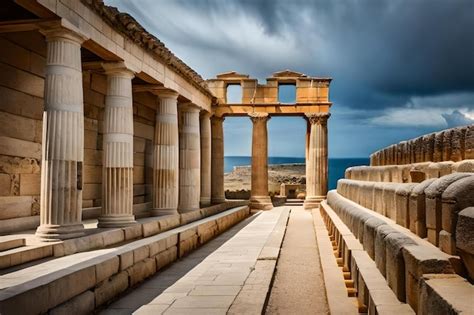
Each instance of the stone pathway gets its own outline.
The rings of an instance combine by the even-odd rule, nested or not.
[[[287,207],[277,207],[272,210],[257,214],[242,222],[202,247],[145,282],[112,304],[100,314],[225,314],[235,301],[241,301],[241,291],[247,287],[246,282],[260,281],[259,285],[269,287],[273,269],[261,274],[256,273],[258,269],[257,260],[263,249],[268,247],[267,240],[272,239],[272,233],[277,226],[286,224],[286,220],[280,220],[281,215],[287,216]],[[264,290],[263,297],[267,294]]]
[[[292,207],[290,216],[277,267],[274,281],[266,311],[266,314],[329,314],[329,310],[321,267],[318,247],[316,242],[312,216],[310,211],[304,210],[302,206]]]

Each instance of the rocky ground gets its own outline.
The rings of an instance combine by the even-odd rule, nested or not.
[[[305,164],[276,164],[274,165],[269,165],[268,169],[269,181],[269,192],[280,192],[280,183],[291,184],[305,184]],[[251,186],[251,166],[237,166],[232,172],[225,174],[224,181],[225,190],[235,191],[244,190],[250,190]]]

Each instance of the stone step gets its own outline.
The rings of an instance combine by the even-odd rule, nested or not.
[[[0,252],[3,252],[12,249],[20,247],[25,246],[26,242],[27,241],[23,238],[12,238],[14,239],[4,240],[0,241]]]
[[[31,235],[28,244],[32,243],[32,246],[25,246],[2,252],[0,250],[0,270],[15,267],[22,264],[29,263],[52,256],[56,258],[86,251],[100,249],[146,237],[210,216],[234,207],[242,206],[248,204],[248,201],[226,201],[228,202],[189,212],[178,215],[171,215],[159,217],[152,217],[137,219],[137,224],[123,228],[88,228],[85,230],[88,235],[73,239],[55,242],[40,242]],[[13,236],[2,236],[1,240],[10,238]],[[95,226],[95,223],[89,224],[86,225]],[[3,270],[2,273],[8,273],[8,271]]]
[[[184,256],[191,251],[245,218],[249,215],[249,206],[241,206],[211,216],[158,234],[115,247],[98,249],[85,252],[80,252],[44,262],[0,276],[0,314],[32,314],[45,313],[54,309],[59,312],[63,312],[73,307],[73,313],[90,313],[97,307],[105,303],[127,289],[137,284],[180,257]]]

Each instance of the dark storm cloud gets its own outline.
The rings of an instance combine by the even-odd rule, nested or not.
[[[372,139],[372,149],[421,134],[468,121],[474,117],[474,0],[335,0],[142,0],[138,1],[120,0],[106,0],[106,2],[132,14],[151,32],[157,35],[179,57],[206,78],[210,78],[221,72],[234,70],[263,80],[273,72],[287,68],[311,75],[332,77],[330,100],[334,103],[330,127],[338,156],[360,156],[369,153],[368,148],[362,149],[343,141],[349,137]]]

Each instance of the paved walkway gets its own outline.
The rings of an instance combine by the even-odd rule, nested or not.
[[[112,304],[101,314],[177,314],[225,314],[235,301],[241,301],[240,291],[245,292],[249,282],[253,285],[256,281],[267,282],[267,289],[270,283],[272,270],[270,274],[263,277],[254,274],[258,269],[257,260],[268,240],[272,238],[274,229],[281,223],[280,216],[285,213],[286,207],[279,207],[253,216],[237,225],[183,259],[175,263],[167,269],[159,273]]]
[[[266,314],[329,314],[329,310],[321,267],[318,247],[316,242],[312,216],[310,211],[306,211],[300,206],[296,207],[292,206],[289,220],[285,236],[277,265],[276,273],[274,281],[266,311]]]

